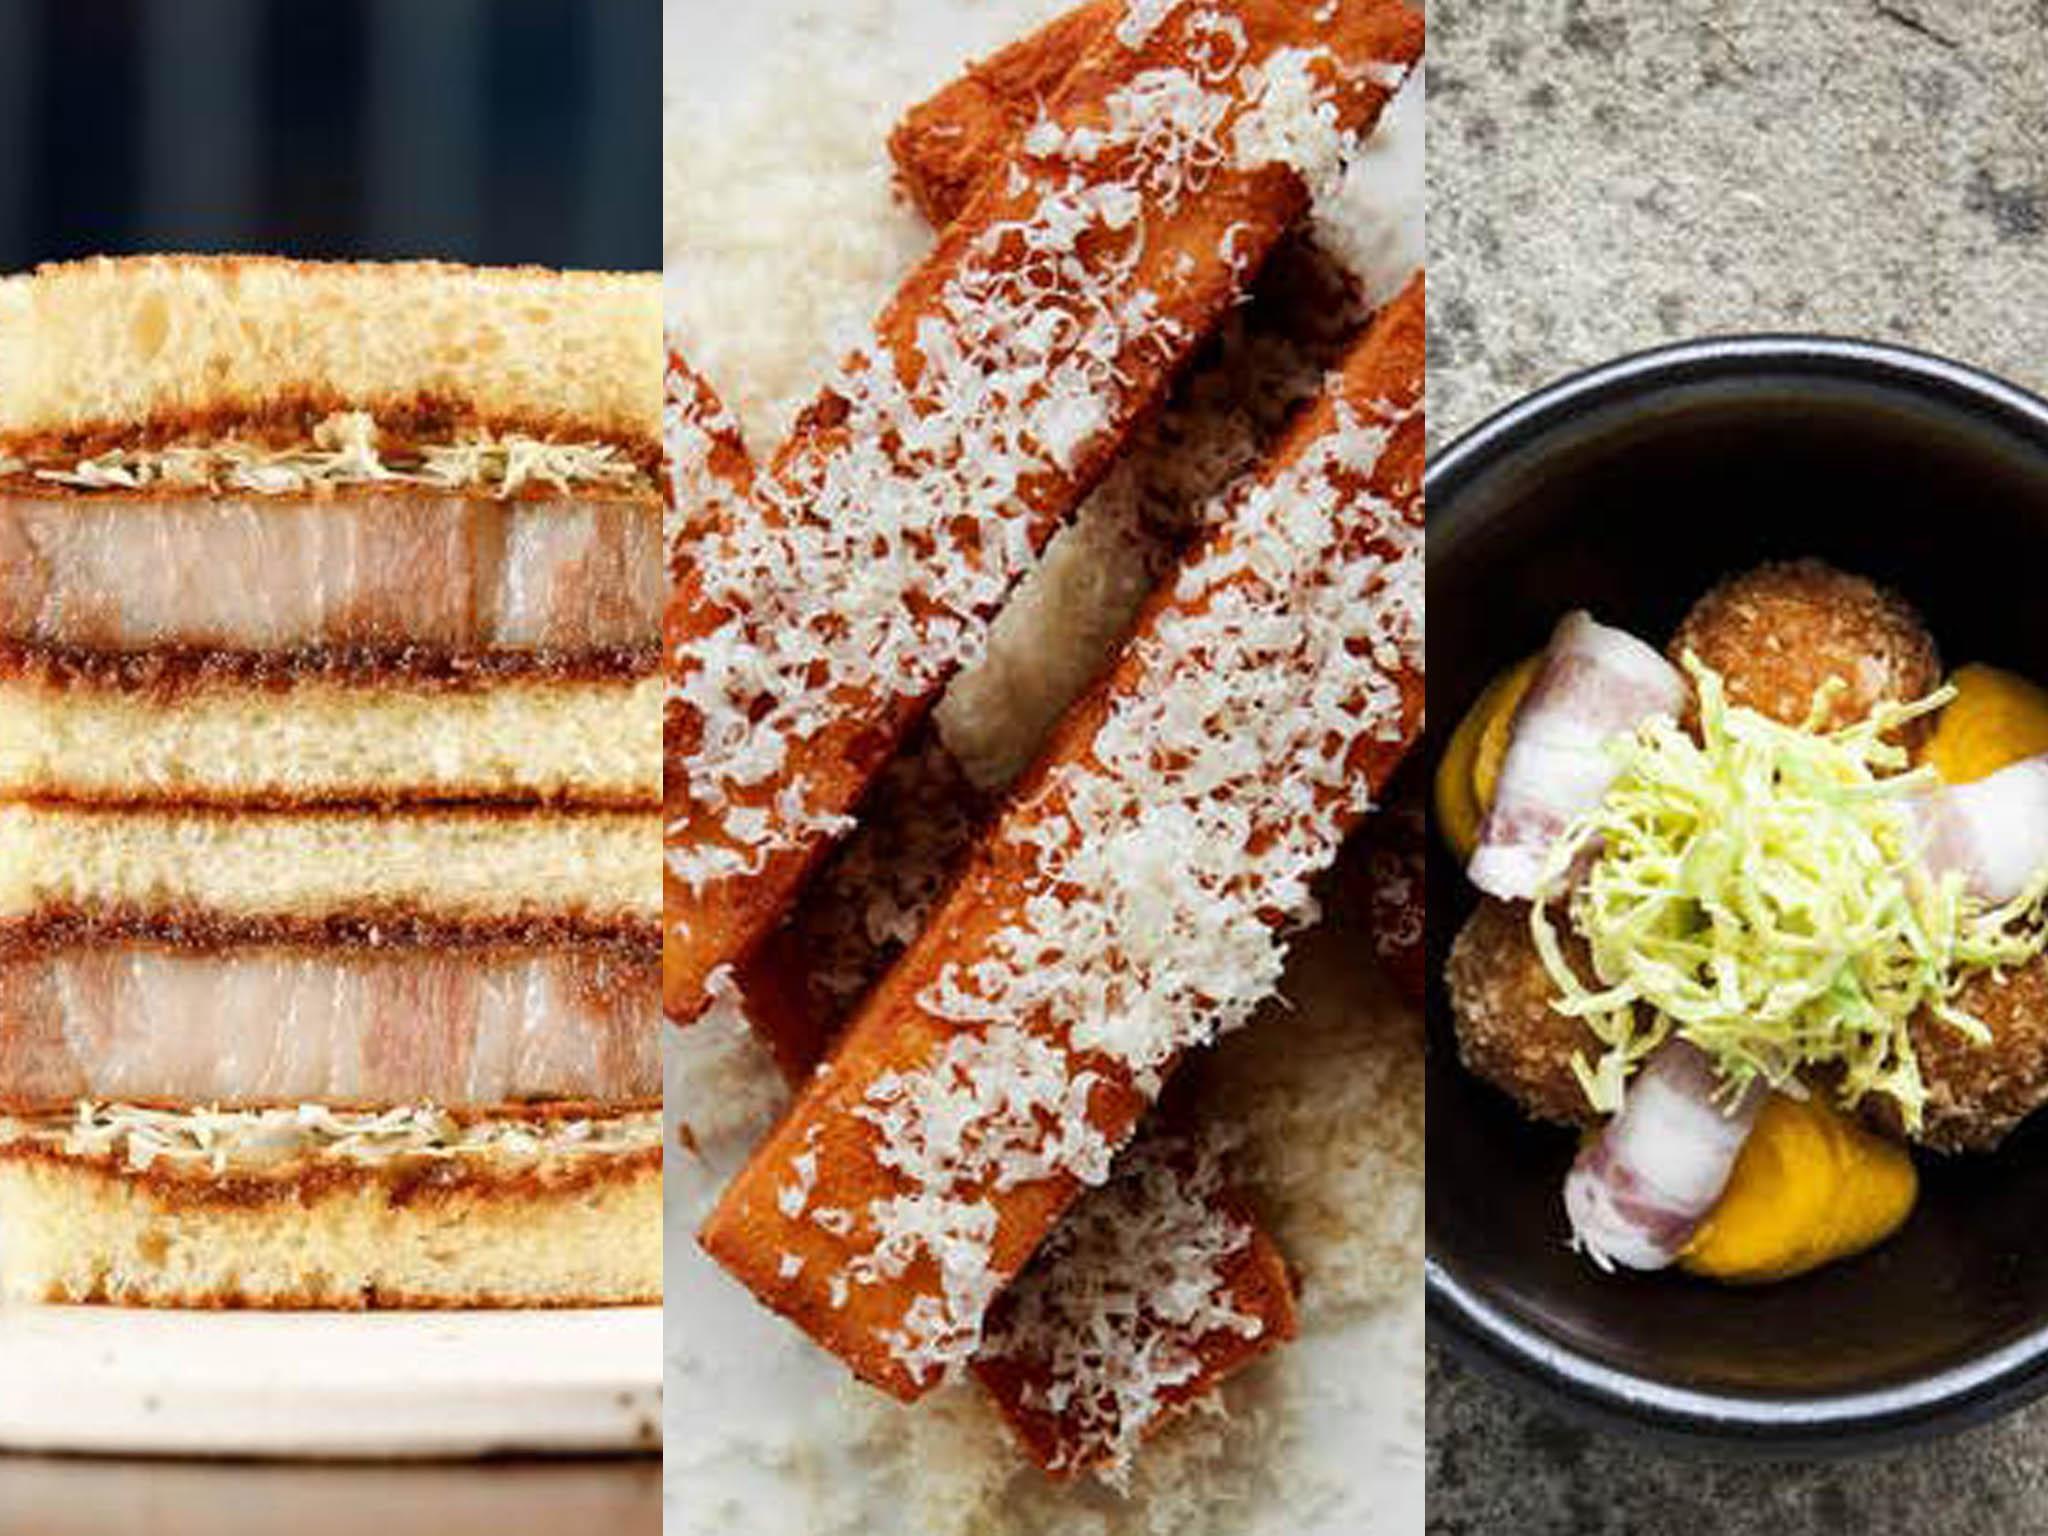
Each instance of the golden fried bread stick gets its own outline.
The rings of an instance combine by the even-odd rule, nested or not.
[[[1406,751],[1421,723],[1423,293],[1419,278],[1385,312],[1262,473],[1234,491],[1205,538],[1144,614],[1113,671],[1071,711],[918,940],[866,1001],[827,1062],[727,1192],[701,1234],[712,1257],[873,1384],[911,1400],[977,1351],[989,1307],[1085,1185],[1099,1183],[1180,1054],[1243,1022],[1277,985],[1289,931],[1314,913],[1310,888]]]
[[[670,584],[678,582],[694,540],[738,512],[752,488],[752,463],[735,421],[709,383],[696,373],[672,340],[668,346],[664,386],[663,438],[666,463],[664,539]]]
[[[1115,23],[1114,0],[1092,0],[990,56],[905,113],[889,140],[901,181],[922,212],[942,226],[964,205],[978,177],[1003,163],[1090,42]],[[1367,847],[1346,866],[1348,880],[1357,884],[1375,955],[1404,998],[1419,1007],[1422,999],[1422,821],[1419,797],[1409,792],[1363,834]],[[1253,324],[1317,353],[1323,351],[1355,297],[1336,290],[1330,263],[1304,247],[1279,252],[1260,283]],[[1223,430],[1240,440],[1248,413],[1233,399],[1229,422],[1210,422],[1199,401],[1176,400],[1186,423],[1181,434],[1200,437],[1205,455]],[[1242,372],[1239,359],[1225,357],[1204,366],[1203,373]],[[1169,439],[1169,454],[1182,449]]]
[[[892,133],[889,148],[912,200],[935,227],[943,228],[961,212],[982,177],[1005,161],[1086,52],[1116,25],[1122,12],[1117,0],[1089,0],[994,54],[970,65],[961,77],[909,110]]]
[[[959,214],[980,178],[1004,166],[1044,111],[1045,105],[1092,42],[1113,28],[1120,12],[1115,0],[1091,0],[987,58],[970,64],[961,76],[907,111],[890,136],[890,148],[902,187],[934,225],[942,227]],[[1269,258],[1250,301],[1250,328],[1320,351],[1352,340],[1368,315],[1355,273],[1317,247],[1310,228],[1295,230]],[[1243,365],[1228,354],[1207,360],[1203,373],[1230,372]]]
[[[679,650],[689,639],[686,617],[673,593],[693,558],[695,541],[730,517],[752,492],[753,467],[735,422],[709,383],[695,373],[671,338],[665,368],[663,430],[666,471],[663,487],[665,559],[672,595],[664,617],[664,669],[671,681],[677,673]],[[664,853],[677,848],[691,825],[681,790],[686,780],[679,756],[685,725],[682,706],[671,687],[664,701]],[[663,999],[678,993],[671,974],[682,961],[675,926],[679,896],[664,861]]]
[[[970,781],[930,723],[924,724],[880,777],[862,806],[860,827],[832,852],[783,924],[737,970],[747,1021],[792,1086],[799,1087],[811,1075],[857,1003],[922,928],[986,818],[990,802]]]
[[[1295,1297],[1284,1256],[1222,1172],[1224,1153],[1212,1135],[1170,1119],[1162,1109],[1121,1154],[1109,1183],[1083,1195],[992,1316],[988,1339],[973,1370],[1034,1461],[1056,1476],[1100,1468],[1113,1476],[1168,1417],[1296,1334]],[[985,802],[928,725],[863,803],[861,827],[834,851],[787,920],[738,971],[747,1020],[794,1086],[805,1082],[856,1002],[921,929],[986,813]]]
[[[669,863],[671,929],[664,999],[673,1017],[688,1018],[780,920],[818,855],[852,825],[848,813],[948,677],[979,655],[993,612],[1251,277],[1356,136],[1367,130],[1421,49],[1421,21],[1396,0],[1340,0],[1318,7],[1266,0],[1159,7],[1135,3],[1082,59],[1002,175],[990,178],[882,313],[872,343],[850,357],[757,482],[750,511],[712,536],[679,586],[673,674],[681,780]]]
[[[1117,1479],[1145,1438],[1231,1375],[1299,1334],[1294,1287],[1284,1257],[1225,1174],[1222,1138],[1179,1124],[1162,1109],[1121,1155],[1108,1182],[1081,1197],[1018,1278],[995,1303],[973,1370],[1037,1465],[1059,1477],[1094,1470]]]
[[[863,810],[863,828],[840,847],[790,917],[751,955],[739,979],[747,1020],[788,1080],[797,1085],[814,1069],[842,1018],[920,926],[988,807],[932,728],[926,726],[879,776]],[[750,494],[754,471],[737,427],[716,393],[670,343],[665,403],[669,470],[668,562],[674,581],[694,556],[693,544],[733,500]],[[665,921],[664,949],[671,948]]]

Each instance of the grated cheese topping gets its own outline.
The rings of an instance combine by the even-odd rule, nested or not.
[[[1285,948],[1276,935],[1314,917],[1310,888],[1352,820],[1371,808],[1366,787],[1348,767],[1360,739],[1394,739],[1401,727],[1400,675],[1422,665],[1422,531],[1386,502],[1343,483],[1368,476],[1402,414],[1391,410],[1374,421],[1340,406],[1336,428],[1280,475],[1248,487],[1230,511],[1229,534],[1182,571],[1172,608],[1136,648],[1147,686],[1119,692],[1084,761],[1062,765],[1003,828],[1036,865],[1022,919],[995,936],[996,963],[948,970],[920,1003],[957,1024],[989,1024],[1050,1010],[1075,1048],[1113,1057],[1150,1090],[1173,1057],[1235,1026],[1273,989]],[[1354,559],[1332,559],[1330,551],[1370,538],[1381,548]]]
[[[1330,315],[1271,314],[1255,308],[1236,311],[1220,326],[1214,361],[1186,379],[1164,408],[1142,428],[1070,526],[1057,536],[996,618],[981,662],[953,679],[934,711],[943,740],[976,785],[1004,787],[1029,764],[1051,727],[1111,659],[1141,606],[1227,487],[1257,464],[1295,408],[1314,396],[1354,329],[1341,323],[1322,331]]]
[[[1313,202],[1326,203],[1335,193],[1355,141],[1339,121],[1337,109],[1320,74],[1328,62],[1328,54],[1300,49],[1279,50],[1257,67],[1258,81],[1252,94],[1261,109],[1246,114],[1236,126],[1234,147],[1238,164],[1282,163],[1292,167],[1310,189]],[[1379,76],[1374,83],[1397,87],[1406,72],[1396,70],[1392,76]]]
[[[1185,0],[1129,0],[1115,32],[1118,41],[1127,48],[1134,49],[1142,47],[1161,24],[1183,4]]]
[[[1298,941],[1290,966],[1315,955],[1321,986],[1274,1000],[1261,1022],[1224,1042],[1229,1068],[1203,1077],[1253,1092],[1216,1107],[1220,1116],[1250,1123],[1261,1159],[1247,1165],[1289,1258],[1304,1265],[1312,1345],[1233,1382],[1213,1400],[1226,1411],[1183,1418],[1144,1447],[1128,1499],[1034,1474],[975,1383],[939,1389],[908,1414],[879,1394],[830,1387],[829,1372],[765,1317],[717,1310],[730,1286],[688,1238],[727,1167],[680,1160],[671,1182],[679,1312],[696,1326],[670,1330],[670,1405],[692,1429],[669,1483],[671,1525],[705,1534],[737,1519],[836,1536],[901,1525],[940,1536],[996,1532],[1105,1536],[1298,1531],[1321,1522],[1367,1530],[1391,1508],[1418,1507],[1413,1406],[1421,1376],[1419,1305],[1398,1282],[1420,1263],[1420,1030],[1375,989],[1376,973],[1357,964],[1357,928]],[[730,50],[705,49],[682,59],[684,89],[670,105],[665,166],[673,307],[692,363],[705,365],[755,443],[774,444],[836,361],[844,316],[869,317],[930,242],[921,219],[890,200],[890,166],[880,147],[901,105],[931,86],[938,42],[897,0],[850,0],[825,10],[773,0],[738,95],[703,87],[728,69]],[[1030,755],[1065,684],[1042,678],[1045,669],[1094,675],[1093,657],[1126,625],[1095,617],[1102,562],[1122,553],[1115,595],[1153,584],[1130,570],[1142,557],[1099,524],[1067,531],[1004,609],[981,687],[956,678],[941,715],[947,741],[982,784],[1002,781]],[[1419,112],[1397,124],[1405,147],[1362,158],[1413,173],[1319,213],[1318,238],[1360,226],[1375,240],[1396,229],[1406,243],[1366,249],[1386,297],[1419,261]],[[682,1117],[721,1115],[743,1091],[780,1103],[782,1079],[741,1028],[729,1044],[750,1059],[745,1074],[690,1063]],[[1043,0],[978,0],[971,11],[975,51],[985,51],[1063,7]],[[849,1458],[857,1475],[816,1479],[777,1471]],[[665,1043],[693,1050],[713,1033],[703,1018]],[[1012,623],[1034,579],[1046,588],[1031,622]],[[1388,1080],[1372,1052],[1398,1056],[1405,1074]],[[1329,1297],[1356,1292],[1365,1298],[1332,1314]],[[1393,1304],[1360,1322],[1358,1313],[1385,1295]],[[742,1147],[760,1133],[760,1121],[728,1141]],[[1400,1158],[1377,1152],[1386,1136],[1400,1141]],[[1390,1208],[1403,1243],[1389,1247]]]
[[[385,445],[373,417],[364,411],[336,412],[315,425],[307,442],[281,446],[234,439],[174,444],[153,448],[115,448],[64,467],[33,469],[35,479],[86,491],[200,490],[282,495],[377,484],[414,485],[510,498],[528,487],[549,486],[560,492],[598,487],[631,488],[646,486],[646,477],[630,457],[612,445],[594,442],[562,443],[514,433],[469,432],[450,442],[403,446]],[[26,468],[17,461],[0,460],[0,479]]]
[[[1051,1469],[1062,1473],[1090,1467],[1115,1486],[1124,1486],[1139,1444],[1174,1406],[1173,1392],[1200,1382],[1208,1368],[1199,1346],[1220,1334],[1256,1340],[1267,1327],[1264,1318],[1239,1308],[1230,1266],[1253,1244],[1253,1230],[1226,1199],[1223,1137],[1215,1133],[1199,1137],[1152,1135],[1133,1145],[1108,1184],[1078,1204],[1042,1247],[994,1312],[981,1359],[1016,1362],[1024,1370],[1020,1404],[1050,1418],[1056,1430]]]
[[[980,232],[916,325],[912,359],[898,359],[870,330],[825,390],[820,426],[755,491],[753,505],[706,540],[699,575],[707,624],[679,647],[669,695],[694,735],[680,765],[692,831],[668,851],[670,873],[695,895],[852,826],[791,764],[857,700],[878,707],[925,697],[984,653],[990,616],[1035,561],[1046,517],[1025,514],[1116,430],[1136,359],[1176,357],[1192,339],[1171,313],[1198,275],[1192,259],[1143,286],[1152,220],[1166,221],[1228,164],[1284,163],[1321,178],[1315,155],[1336,152],[1335,58],[1319,49],[1320,73],[1299,68],[1283,91],[1249,58],[1241,23],[1222,10],[1170,7],[1126,26],[1146,36],[1171,16],[1186,40],[1187,67],[1146,68],[1107,96],[1102,125],[1035,124],[1010,175],[1019,213]],[[1281,122],[1305,113],[1322,126]]]
[[[430,1103],[371,1110],[347,1110],[312,1103],[293,1107],[230,1110],[206,1107],[173,1110],[86,1101],[67,1116],[0,1120],[0,1146],[12,1141],[55,1148],[70,1157],[118,1159],[130,1171],[145,1172],[156,1165],[203,1166],[218,1176],[232,1171],[269,1171],[305,1160],[374,1167],[400,1161],[552,1161],[566,1157],[618,1155],[662,1146],[659,1112],[637,1112],[599,1119],[518,1120],[510,1119],[463,1120]]]
[[[748,488],[740,476],[720,462],[742,465],[746,460],[738,426],[716,394],[688,368],[671,337],[665,370],[663,419],[668,477],[665,485],[664,538],[672,580],[680,573],[688,542],[706,528],[741,514]]]
[[[916,1002],[958,1029],[932,1063],[877,1079],[858,1112],[878,1131],[876,1157],[915,1193],[876,1199],[866,1211],[875,1255],[848,1272],[862,1284],[900,1277],[921,1258],[940,1276],[885,1342],[920,1382],[971,1356],[1000,1279],[990,1267],[997,1216],[989,1194],[1062,1174],[1100,1185],[1113,1150],[1090,1120],[1091,1097],[1112,1070],[1152,1096],[1177,1056],[1240,1026],[1277,987],[1290,934],[1317,913],[1311,886],[1371,797],[1352,760],[1362,742],[1397,739],[1404,727],[1401,678],[1423,664],[1422,528],[1365,486],[1406,409],[1385,405],[1368,414],[1339,404],[1332,426],[1281,472],[1241,488],[1215,522],[1227,532],[1182,568],[1172,607],[1133,643],[1140,683],[1117,690],[1085,757],[1060,765],[997,829],[1028,870],[1013,914],[967,963],[952,961]]]

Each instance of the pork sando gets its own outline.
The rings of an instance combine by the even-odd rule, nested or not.
[[[1132,14],[1084,55],[1004,175],[988,178],[881,316],[874,345],[851,358],[758,481],[748,516],[719,530],[681,590],[685,846],[668,854],[672,944],[664,977],[671,1014],[701,1009],[717,972],[744,959],[782,917],[819,853],[845,830],[859,796],[947,679],[981,651],[993,612],[1307,204],[1311,184],[1334,172],[1348,139],[1370,124],[1421,48],[1421,22],[1398,3],[1358,0],[1318,12],[1252,1]]]
[[[611,804],[651,805],[658,768],[643,750],[626,763],[602,720],[653,728],[662,583],[655,432],[646,398],[645,285],[626,278],[273,262],[140,259],[50,268],[0,289],[0,704],[12,726],[0,748],[0,792],[113,800],[161,795],[279,801],[374,799],[432,784],[446,798],[595,796]],[[588,365],[548,370],[567,348],[583,349]]]
[[[1391,305],[1269,462],[1205,521],[1210,530],[1145,612],[1110,675],[1070,713],[917,940],[863,1004],[832,1055],[712,1214],[701,1239],[719,1263],[875,1385],[913,1399],[980,1350],[991,1306],[1085,1186],[1098,1185],[1181,1055],[1242,1022],[1275,985],[1288,931],[1314,909],[1310,886],[1400,759],[1421,720],[1421,293],[1419,280]]]
[[[652,277],[169,257],[82,263],[0,281],[0,1091],[0,1291],[12,1299],[166,1306],[570,1306],[659,1298],[659,628],[663,594],[658,285]]]

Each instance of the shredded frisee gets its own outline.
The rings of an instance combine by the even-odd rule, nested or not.
[[[1589,948],[1593,979],[1581,978],[1565,955],[1549,901],[1532,903],[1531,932],[1564,1014],[1583,1019],[1605,1047],[1597,1061],[1574,1060],[1581,1084],[1596,1110],[1617,1111],[1631,1068],[1674,1032],[1709,1055],[1731,1100],[1757,1081],[1798,1096],[1806,1069],[1821,1069],[1847,1107],[1875,1092],[1895,1100],[1909,1130],[1919,1127],[1925,1093],[1908,1023],[1921,1011],[1976,1041],[1990,1038],[1985,1025],[1952,1001],[1968,972],[2022,963],[2041,952],[2048,871],[2018,898],[1994,909],[1966,893],[1960,874],[1931,878],[1918,858],[1910,801],[1938,783],[1931,770],[1908,771],[1908,754],[1891,739],[1899,727],[1944,706],[1952,687],[1907,704],[1883,703],[1863,722],[1825,733],[1816,728],[1830,693],[1824,689],[1804,727],[1789,726],[1727,701],[1722,679],[1688,652],[1683,663],[1697,686],[1699,739],[1666,715],[1611,743],[1621,771],[1599,806],[1573,821],[1548,856],[1543,889],[1566,894],[1561,910]]]

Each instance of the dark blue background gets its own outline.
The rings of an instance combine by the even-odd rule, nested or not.
[[[660,0],[0,0],[0,271],[86,254],[165,250],[250,250],[323,258],[430,256],[477,262],[655,270],[660,264]]]

